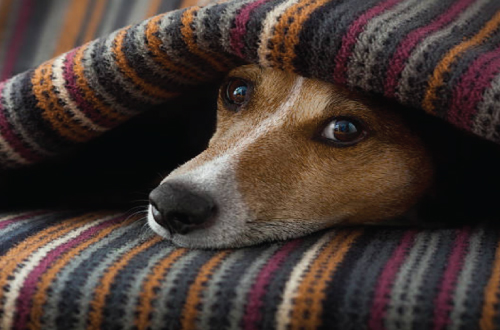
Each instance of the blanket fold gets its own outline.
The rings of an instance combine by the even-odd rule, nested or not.
[[[316,78],[379,94],[445,119],[456,126],[492,141],[499,142],[500,80],[500,3],[495,0],[448,0],[444,1],[388,0],[299,1],[295,0],[234,0],[201,7],[192,7],[163,14],[117,31],[106,37],[92,41],[46,62],[39,66],[0,83],[0,168],[12,168],[31,164],[97,136],[153,105],[163,103],[176,96],[187,96],[200,84],[215,83],[231,68],[249,62],[296,72],[304,76]]]

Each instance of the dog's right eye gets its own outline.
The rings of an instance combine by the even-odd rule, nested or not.
[[[248,101],[250,92],[250,84],[246,81],[242,79],[238,78],[230,78],[224,85],[222,90],[222,94],[224,98],[225,103],[233,110],[235,110],[239,107],[243,105]]]

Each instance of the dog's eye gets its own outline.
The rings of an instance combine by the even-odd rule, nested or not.
[[[242,79],[236,78],[232,78],[227,81],[224,88],[222,92],[226,102],[234,107],[238,107],[246,103],[248,100],[250,92],[250,88],[249,83]]]
[[[361,124],[356,121],[352,119],[346,118],[336,118],[327,124],[328,125],[323,129],[322,136],[323,137],[337,144],[342,146],[346,146],[354,144],[358,142],[365,137],[366,133]]]

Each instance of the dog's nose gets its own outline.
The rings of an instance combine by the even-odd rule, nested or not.
[[[210,197],[194,193],[182,185],[176,184],[164,183],[159,186],[150,193],[149,198],[152,209],[152,213],[155,221],[160,225],[173,233],[185,234],[198,227],[212,217],[216,209],[214,202]]]

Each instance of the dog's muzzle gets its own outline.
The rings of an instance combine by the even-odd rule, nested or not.
[[[205,226],[211,218],[213,218],[216,212],[216,206],[213,200],[208,196],[193,192],[182,185],[167,182],[162,184],[152,191],[149,196],[152,214],[155,222],[167,230],[172,234],[186,234],[195,229]]]

